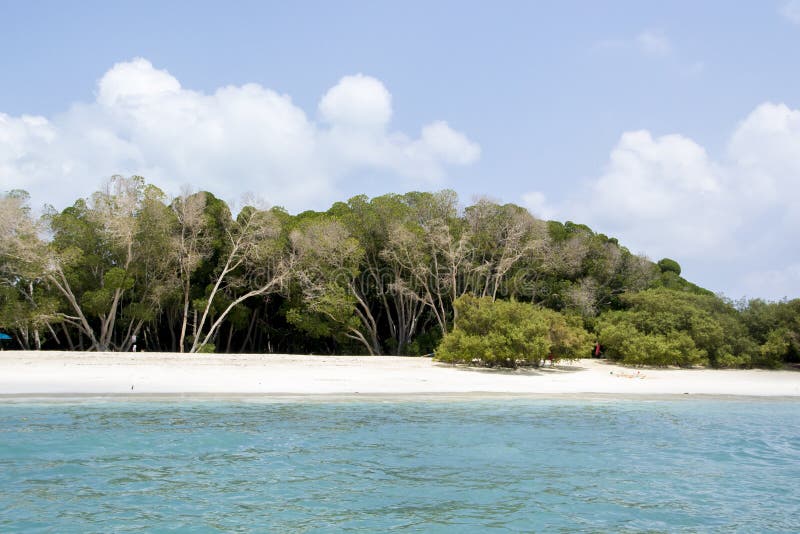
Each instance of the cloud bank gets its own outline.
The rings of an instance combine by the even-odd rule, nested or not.
[[[211,94],[185,89],[175,77],[141,57],[114,65],[97,83],[95,102],[77,104],[54,117],[0,115],[0,190],[27,189],[36,202],[48,202],[60,207],[94,191],[104,179],[113,174],[140,174],[169,192],[177,193],[183,185],[209,190],[227,199],[248,191],[293,210],[320,207],[339,197],[339,186],[351,175],[369,173],[393,182],[389,189],[438,186],[446,178],[448,166],[473,164],[480,156],[480,146],[441,120],[423,126],[416,137],[391,130],[392,96],[380,80],[361,74],[344,77],[319,100],[318,119],[311,118],[287,96],[256,84],[221,87]]]
[[[573,196],[554,206],[535,190],[522,197],[532,211],[588,223],[598,231],[617,236],[635,252],[645,252],[653,258],[671,257],[683,264],[688,277],[710,288],[727,288],[730,297],[755,296],[777,299],[800,296],[800,112],[782,104],[766,102],[758,106],[738,125],[729,140],[726,154],[721,158],[713,159],[702,146],[690,138],[678,134],[655,137],[647,130],[625,132],[611,152],[605,171],[579,188]]]

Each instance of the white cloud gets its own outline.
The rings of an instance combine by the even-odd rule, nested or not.
[[[713,289],[725,288],[734,297],[745,295],[777,298],[800,295],[800,279],[797,268],[800,263],[800,153],[800,112],[782,104],[764,103],[751,112],[737,127],[731,136],[726,157],[716,161],[696,141],[680,135],[653,136],[649,131],[625,132],[612,150],[606,170],[584,186],[573,196],[557,206],[546,206],[542,198],[523,196],[528,207],[539,205],[538,210],[551,210],[561,218],[587,222],[597,230],[618,237],[635,252],[645,252],[654,258],[673,257],[684,265],[686,274]]]
[[[142,58],[136,58],[129,62],[119,63],[115,65],[98,81],[97,102],[110,107],[123,104],[136,105],[147,98],[179,93],[181,88],[180,83],[165,70],[156,70],[149,61]]]
[[[739,124],[729,143],[729,157],[733,162],[740,178],[740,188],[747,193],[751,202],[758,206],[777,204],[785,207],[793,202],[799,208],[797,195],[788,193],[800,193],[800,111],[791,109],[784,104],[765,103],[760,105]]]
[[[649,56],[662,57],[666,57],[672,54],[673,49],[671,43],[663,31],[649,29],[638,34],[635,40],[637,45],[642,52]]]
[[[319,109],[322,116],[327,122],[344,126],[378,128],[383,128],[388,124],[392,114],[391,95],[380,81],[371,77],[360,74],[353,76],[344,76],[337,85],[328,90],[319,103]]]
[[[800,0],[789,0],[782,6],[779,12],[786,19],[790,22],[794,24],[800,25]]]
[[[704,149],[690,139],[676,134],[655,138],[647,131],[625,132],[611,154],[607,170],[588,187],[587,205],[580,213],[613,234],[622,234],[636,246],[638,251],[646,251],[650,254],[666,255],[666,249],[681,256],[707,252],[711,248],[724,249],[727,244],[719,241],[719,228],[730,224],[727,216],[707,221],[705,214],[708,203],[723,202],[723,174],[708,157]]]
[[[523,194],[522,198],[523,204],[533,215],[542,220],[553,220],[556,214],[556,210],[551,207],[548,203],[545,195],[542,192],[536,191]]]
[[[337,197],[337,188],[346,177],[368,170],[400,180],[394,187],[430,185],[446,178],[448,165],[468,165],[480,156],[479,146],[441,120],[425,125],[416,139],[390,129],[392,96],[379,80],[365,75],[346,76],[324,94],[319,103],[320,123],[311,119],[287,96],[255,84],[222,87],[210,94],[183,88],[177,79],[164,70],[155,69],[147,60],[139,58],[114,65],[98,82],[95,102],[74,104],[70,109],[51,117],[15,117],[0,113],[0,191],[15,188],[29,189],[35,202],[49,202],[62,206],[90,193],[110,174],[138,174],[174,194],[185,184],[211,191],[229,200],[249,190],[290,209],[321,207]]]
[[[421,148],[428,151],[431,158],[439,158],[450,163],[465,165],[476,161],[480,156],[480,147],[476,144],[471,142],[466,136],[452,129],[443,121],[437,121],[422,128],[420,143]]]

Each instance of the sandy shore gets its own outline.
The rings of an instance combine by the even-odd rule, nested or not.
[[[571,395],[596,394],[624,396],[695,395],[725,395],[800,398],[800,371],[631,369],[596,360],[582,360],[537,370],[504,371],[456,367],[435,362],[428,358],[277,355],[181,355],[169,353],[84,353],[1,351],[0,356],[0,396],[141,395],[404,395],[449,394]]]

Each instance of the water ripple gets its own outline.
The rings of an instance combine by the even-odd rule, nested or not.
[[[109,403],[0,405],[0,532],[133,532],[167,528],[235,532],[403,531],[420,532],[484,531],[623,532],[793,532],[800,516],[800,420],[796,403],[723,401],[603,402],[506,400],[464,402],[240,403]]]

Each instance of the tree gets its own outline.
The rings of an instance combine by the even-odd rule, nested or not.
[[[662,273],[671,272],[677,275],[681,275],[681,268],[677,261],[667,258],[663,258],[657,264]]]
[[[336,203],[327,213],[344,224],[352,236],[357,239],[364,251],[357,287],[358,292],[369,307],[369,315],[373,318],[363,325],[371,330],[370,335],[380,339],[381,345],[396,354],[404,354],[421,325],[425,308],[419,295],[407,283],[411,278],[402,265],[387,253],[391,232],[397,225],[408,224],[413,214],[405,195],[389,194],[369,199],[363,195],[351,198],[347,203]]]
[[[62,313],[61,318],[90,339],[91,349],[100,351],[118,349],[125,350],[131,345],[131,338],[115,339],[115,329],[124,295],[134,288],[135,279],[131,272],[136,261],[144,259],[138,246],[138,220],[145,199],[161,195],[159,190],[146,186],[143,178],[136,176],[129,178],[114,175],[101,190],[93,194],[89,204],[82,200],[60,213],[51,213],[47,218],[53,237],[50,247],[47,277],[66,300],[70,312]],[[137,333],[144,319],[130,317],[128,333]]]
[[[482,284],[478,279],[472,285],[476,294],[483,296],[490,296],[496,300],[505,284],[509,281],[509,274],[525,260],[537,257],[547,249],[547,227],[545,223],[536,219],[525,209],[512,204],[501,205],[484,198],[467,208],[464,213],[473,257],[471,262],[477,275],[484,279]]]
[[[463,220],[457,218],[457,197],[454,192],[445,190],[437,193],[409,193],[406,198],[411,210],[408,222],[397,224],[391,229],[387,246],[382,255],[386,260],[397,265],[405,278],[395,282],[395,287],[411,298],[416,298],[432,313],[441,332],[446,335],[458,312],[453,306],[455,299],[468,292],[474,279],[474,265],[471,261],[472,249]]]
[[[741,309],[741,318],[749,333],[756,343],[760,345],[756,359],[756,365],[768,367],[779,367],[785,362],[800,362],[800,298],[789,301],[769,302],[759,299],[752,299]]]
[[[194,327],[194,333],[190,352],[197,352],[211,346],[211,342],[222,324],[235,307],[252,297],[265,295],[280,290],[290,276],[292,264],[292,256],[285,253],[285,248],[281,236],[280,221],[273,212],[246,205],[241,211],[235,220],[231,220],[224,229],[226,241],[226,252],[221,257],[221,263],[213,277],[213,283],[201,303],[202,315]],[[213,321],[210,317],[215,302],[223,294],[230,300]]]
[[[631,254],[626,248],[620,246],[616,239],[594,232],[587,226],[568,221],[563,224],[556,221],[548,221],[550,243],[540,263],[540,274],[533,297],[535,301],[553,309],[577,312],[589,319],[606,309],[618,309],[621,305],[619,298],[624,292],[635,292],[649,287],[656,276],[657,269],[647,258]]]
[[[369,304],[358,283],[361,262],[365,252],[356,239],[351,236],[345,226],[335,219],[325,215],[319,215],[312,219],[303,221],[291,232],[290,237],[295,259],[294,277],[302,293],[302,307],[290,309],[288,320],[313,335],[325,334],[335,336],[335,331],[340,330],[346,338],[357,341],[371,354],[380,354],[381,348],[377,335],[377,322],[372,314]],[[334,328],[322,326],[323,320],[332,323]]]
[[[136,233],[134,237],[135,247],[135,260],[129,269],[129,274],[134,280],[133,286],[124,301],[121,316],[126,319],[127,327],[122,339],[126,341],[121,350],[129,350],[134,335],[142,330],[145,338],[151,337],[151,327],[169,304],[179,282],[178,271],[179,266],[173,247],[176,222],[174,214],[165,202],[166,197],[162,191],[151,185],[145,185],[141,205],[136,215],[135,221]]]
[[[0,198],[0,326],[11,331],[22,349],[34,347],[38,349],[42,347],[44,333],[48,332],[58,341],[58,336],[52,326],[59,322],[57,311],[58,301],[47,289],[43,274],[44,270],[45,246],[39,237],[40,227],[33,218],[28,203],[28,193],[16,189]]]
[[[775,366],[800,360],[800,301],[742,303],[738,308],[680,277],[680,266],[666,258],[658,265],[632,254],[613,239],[574,222],[539,221],[519,206],[479,199],[461,211],[455,192],[388,194],[370,199],[362,195],[335,204],[325,213],[310,211],[294,216],[280,208],[260,209],[245,207],[234,219],[227,205],[210,193],[185,193],[169,203],[162,192],[139,177],[115,177],[98,192],[57,213],[51,210],[41,222],[32,217],[23,192],[11,192],[0,199],[0,324],[22,347],[127,350],[135,333],[148,350],[204,351],[273,350],[342,352],[361,348],[370,353],[418,354],[431,352],[444,336],[455,337],[463,307],[455,304],[467,296],[486,297],[491,301],[518,300],[562,313],[550,316],[549,350],[559,352],[556,316],[566,321],[567,334],[575,326],[592,326],[607,343],[607,353],[626,362],[690,365],[701,363],[716,366]]]
[[[210,230],[212,220],[205,212],[207,204],[207,194],[203,192],[192,194],[186,192],[172,201],[171,208],[175,222],[171,237],[170,250],[177,265],[178,278],[177,282],[180,287],[181,299],[181,314],[180,331],[178,345],[179,352],[185,352],[187,327],[189,321],[192,286],[192,277],[202,263],[210,258],[213,252],[212,247],[213,242]]]

